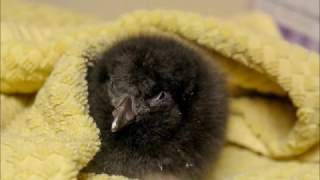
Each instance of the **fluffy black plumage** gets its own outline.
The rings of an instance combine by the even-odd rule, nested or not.
[[[225,125],[228,111],[227,104],[227,93],[224,80],[222,76],[214,65],[205,61],[197,52],[178,41],[167,37],[147,35],[128,38],[121,41],[103,53],[93,66],[89,66],[87,76],[89,96],[90,114],[94,119],[100,131],[100,136],[102,144],[101,148],[94,158],[83,171],[87,172],[104,173],[127,176],[133,178],[142,178],[149,179],[153,174],[163,176],[172,176],[176,179],[185,179],[200,180],[206,174],[206,170],[215,158],[223,142]]]

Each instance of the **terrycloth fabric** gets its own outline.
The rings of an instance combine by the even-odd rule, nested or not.
[[[227,77],[233,96],[231,102],[231,112],[228,127],[227,138],[228,142],[222,152],[220,158],[208,179],[254,180],[259,179],[297,179],[316,180],[319,176],[319,55],[294,45],[290,45],[281,39],[270,19],[262,15],[258,14],[222,20],[176,11],[141,11],[126,15],[113,22],[109,23],[85,16],[76,15],[60,10],[8,0],[2,2],[1,17],[1,81],[0,85],[1,99],[1,179],[8,179],[126,179],[125,177],[102,175],[87,175],[78,173],[98,151],[100,143],[97,129],[92,118],[88,115],[86,71],[88,56],[96,56],[121,38],[139,33],[161,33],[186,40],[201,50],[204,55],[217,60]]]

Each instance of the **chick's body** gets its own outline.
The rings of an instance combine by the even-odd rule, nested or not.
[[[102,145],[100,150],[84,170],[88,172],[122,175],[133,178],[143,178],[147,179],[154,174],[167,175],[176,179],[202,179],[207,169],[215,158],[223,142],[225,123],[227,115],[227,95],[224,80],[214,65],[205,61],[203,57],[194,50],[177,41],[166,37],[148,35],[128,38],[117,43],[112,47],[104,52],[100,59],[96,59],[94,66],[89,66],[87,76],[89,97],[90,113],[99,128]]]

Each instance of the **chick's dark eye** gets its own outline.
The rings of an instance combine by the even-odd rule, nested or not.
[[[169,101],[170,103],[171,98],[170,94],[164,91],[161,91],[161,92],[152,98],[150,99],[149,104],[151,107],[164,105],[168,103]]]

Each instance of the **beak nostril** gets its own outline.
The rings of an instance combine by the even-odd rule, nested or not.
[[[141,105],[138,109],[138,113],[141,114],[146,113],[150,111],[149,107],[145,106],[146,105]]]

